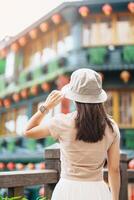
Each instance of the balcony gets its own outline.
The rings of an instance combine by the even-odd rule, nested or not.
[[[41,184],[44,185],[46,192],[46,196],[50,199],[54,188],[59,179],[60,171],[60,152],[58,144],[55,144],[45,150],[45,157],[46,169],[44,170],[21,171],[15,172],[17,171],[9,172],[1,172],[0,175],[0,188],[8,188],[8,195],[9,197],[20,196],[20,199],[23,199],[24,193],[24,188],[28,186],[39,185]],[[134,170],[127,169],[127,157],[125,154],[121,154],[120,166],[121,176],[120,200],[128,200],[128,183],[134,183]],[[108,172],[107,168],[104,168],[104,180],[108,181]]]

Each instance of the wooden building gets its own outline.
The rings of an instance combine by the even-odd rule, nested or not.
[[[94,69],[102,75],[103,85],[108,94],[108,98],[107,107],[108,111],[119,125],[121,132],[121,137],[122,141],[121,145],[123,149],[127,149],[134,150],[134,146],[133,142],[134,136],[134,3],[127,0],[92,0],[88,1],[67,2],[58,7],[35,23],[16,36],[0,43],[0,132],[1,137],[7,140],[11,138],[8,149],[14,149],[14,138],[21,138],[26,122],[33,114],[37,109],[40,102],[44,101],[49,92],[53,89],[57,88],[59,89],[69,81],[69,75],[76,69],[85,67]],[[61,105],[57,106],[48,116],[48,118],[60,111],[65,113],[74,109],[72,104],[68,100],[64,100]],[[35,145],[33,140],[30,140],[30,149]],[[0,150],[3,144],[1,141]]]

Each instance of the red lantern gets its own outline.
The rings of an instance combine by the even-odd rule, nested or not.
[[[0,171],[3,170],[4,170],[5,166],[6,165],[2,162],[0,162]]]
[[[120,75],[120,78],[126,83],[129,81],[130,77],[130,72],[126,71],[122,71]]]
[[[40,24],[40,29],[43,33],[44,32],[48,31],[49,25],[48,27],[48,23],[47,23],[43,22],[45,23]]]
[[[5,58],[7,54],[7,49],[3,48],[5,49],[0,50],[0,57]]]
[[[45,163],[43,162],[41,163],[40,164],[40,169],[45,169]]]
[[[133,159],[129,162],[128,167],[130,169],[134,169],[134,159]]]
[[[26,99],[28,97],[28,93],[27,89],[23,89],[20,93],[22,98]]]
[[[27,165],[28,169],[32,170],[35,169],[35,165],[32,163],[30,163]]]
[[[17,52],[19,49],[19,45],[17,43],[13,43],[11,46],[12,51]]]
[[[54,24],[59,24],[61,21],[61,16],[58,14],[56,14],[51,17],[53,18],[51,18]]]
[[[0,107],[4,106],[3,105],[3,103],[1,99],[0,101]]]
[[[60,75],[57,80],[56,83],[59,90],[65,85],[69,82],[69,77],[65,75]]]
[[[23,170],[25,168],[24,164],[20,163],[17,163],[16,166],[17,170]]]
[[[105,15],[109,16],[112,12],[112,6],[109,4],[105,4],[104,6],[103,4],[102,11],[103,11]]]
[[[8,108],[10,107],[11,103],[10,99],[4,99],[4,101],[3,102],[5,107]]]
[[[83,6],[79,8],[79,12],[82,17],[87,17],[89,14],[89,8],[85,6]]]
[[[38,86],[36,85],[37,86],[33,86],[30,90],[30,91],[33,95],[37,95],[38,93]]]
[[[41,85],[41,88],[44,90],[42,91],[49,92],[51,88],[49,83],[45,82]]]
[[[25,37],[21,37],[19,40],[20,47],[21,45],[22,47],[26,45],[27,42]]]
[[[37,29],[34,29],[30,31],[29,34],[31,38],[32,39],[36,39],[37,37]]]
[[[134,13],[134,2],[130,2],[128,5],[128,8],[131,13]]]
[[[12,171],[13,170],[15,169],[15,164],[13,162],[9,162],[7,165],[8,170]]]
[[[18,102],[20,99],[20,97],[18,93],[14,93],[12,97],[15,102]]]

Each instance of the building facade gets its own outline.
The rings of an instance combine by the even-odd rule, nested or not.
[[[70,74],[76,69],[85,67],[94,69],[101,74],[104,88],[108,94],[108,101],[106,105],[108,112],[115,120],[119,125],[121,132],[121,148],[134,150],[134,145],[132,141],[134,137],[134,48],[134,3],[126,0],[111,0],[107,1],[103,0],[95,0],[93,1],[68,2],[63,4],[13,38],[1,43],[0,58],[0,134],[1,138],[11,138],[8,149],[13,149],[17,141],[21,138],[27,121],[36,111],[40,103],[44,100],[51,90],[55,89],[59,89],[69,81]],[[66,113],[74,109],[72,103],[67,100],[63,100],[62,104],[58,105],[47,117],[46,121],[58,111]],[[29,140],[28,148],[34,148],[35,144],[33,140]],[[46,144],[46,140],[40,140],[39,144]],[[50,137],[47,143],[51,142]],[[0,147],[4,144],[1,142]]]

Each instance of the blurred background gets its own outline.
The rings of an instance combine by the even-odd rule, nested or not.
[[[35,113],[39,106],[53,89],[60,89],[69,82],[70,74],[76,69],[85,67],[94,69],[101,74],[103,85],[108,94],[108,99],[106,106],[108,113],[113,116],[119,126],[121,134],[121,151],[127,153],[128,159],[128,168],[134,169],[134,2],[127,0],[92,0],[84,1],[47,0],[21,1],[14,0],[10,2],[6,0],[0,0],[1,5],[0,22],[1,29],[0,38],[0,171],[24,170],[33,169],[45,169],[44,156],[44,148],[56,142],[50,137],[38,140],[26,139],[22,136],[28,119]],[[50,112],[42,123],[47,123],[47,120],[59,112],[69,113],[75,109],[73,104],[69,100],[65,99],[61,103]],[[134,199],[134,187],[130,185],[129,199]],[[40,187],[30,190],[38,193]],[[34,196],[30,198],[34,200]]]

